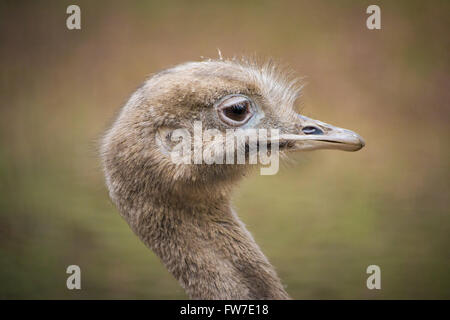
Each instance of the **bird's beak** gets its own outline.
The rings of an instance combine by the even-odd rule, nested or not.
[[[294,151],[306,151],[322,149],[334,149],[348,151],[357,151],[364,147],[365,143],[361,136],[354,132],[349,130],[333,126],[329,124],[300,115],[298,115],[298,132],[291,134],[280,134],[279,138],[280,146],[285,145],[291,146],[287,149]]]

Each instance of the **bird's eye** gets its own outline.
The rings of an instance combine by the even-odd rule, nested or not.
[[[305,134],[310,135],[310,134],[319,135],[323,134],[323,131],[320,129],[316,127],[312,126],[307,126],[302,129],[302,130]]]
[[[220,119],[229,125],[234,126],[240,126],[246,123],[251,118],[252,114],[251,101],[247,98],[243,96],[233,96],[221,102],[217,109]]]

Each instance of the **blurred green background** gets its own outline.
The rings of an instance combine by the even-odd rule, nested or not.
[[[184,292],[155,256],[135,236],[109,200],[100,168],[97,152],[98,139],[123,103],[149,74],[175,64],[204,57],[216,57],[218,47],[226,58],[243,54],[274,58],[290,66],[298,75],[307,77],[302,106],[305,115],[354,130],[365,138],[367,146],[359,152],[320,151],[298,155],[274,176],[251,176],[236,191],[234,204],[241,217],[275,267],[293,298],[308,299],[450,298],[449,134],[450,68],[450,1],[209,1],[164,2],[138,1],[0,1],[0,298],[64,298],[130,298],[171,299],[186,298]],[[73,2],[81,6],[82,30],[69,32],[66,27],[66,7]],[[377,3],[381,8],[382,29],[373,31],[366,29],[366,6]],[[82,271],[82,290],[66,290],[66,266],[78,264]],[[372,264],[380,265],[382,274],[382,290],[367,290],[365,269]]]

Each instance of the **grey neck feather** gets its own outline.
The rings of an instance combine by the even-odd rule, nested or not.
[[[216,200],[208,199],[207,204],[200,201],[186,205],[185,200],[182,207],[168,206],[167,203],[180,203],[176,201],[152,201],[148,198],[135,202],[138,207],[134,208],[128,204],[122,207],[122,213],[141,240],[157,254],[168,269],[182,285],[190,297],[194,299],[289,299],[275,271],[242,223],[230,207],[228,199],[220,198]]]

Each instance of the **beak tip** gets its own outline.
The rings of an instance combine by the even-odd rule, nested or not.
[[[359,142],[356,149],[353,151],[358,151],[362,149],[365,145],[366,144],[364,139],[363,138],[359,136]]]
[[[361,137],[359,137],[361,148],[365,146],[365,144],[366,144],[364,139]]]
[[[361,148],[363,148],[366,144],[364,139],[360,136],[360,138],[359,136],[360,140]]]

